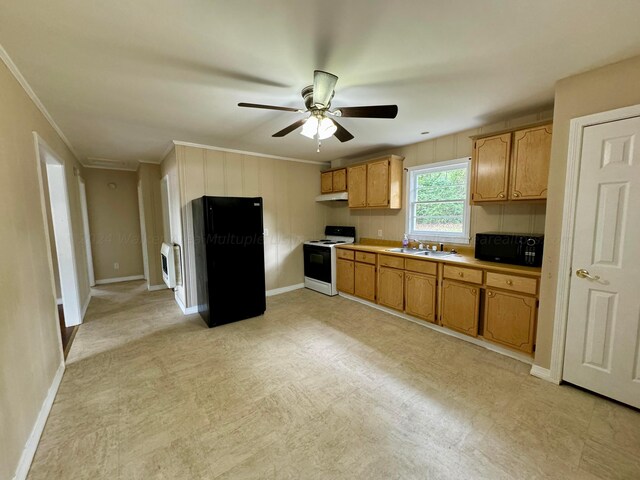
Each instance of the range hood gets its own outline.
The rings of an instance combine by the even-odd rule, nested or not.
[[[316,202],[333,201],[347,201],[348,199],[348,192],[338,192],[336,193],[332,193],[320,195],[315,198]]]

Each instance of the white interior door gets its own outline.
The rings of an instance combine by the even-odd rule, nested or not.
[[[563,379],[567,381],[636,407],[640,408],[640,273],[640,155],[640,117],[585,127],[583,137],[576,209],[573,253]]]

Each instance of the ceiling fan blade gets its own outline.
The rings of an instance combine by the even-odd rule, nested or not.
[[[330,73],[319,70],[314,70],[313,97],[313,104],[327,107],[333,95],[335,86],[339,77]]]
[[[303,125],[307,119],[308,118],[304,118],[292,124],[272,135],[274,137],[282,137],[292,132]]]
[[[332,117],[332,120],[336,126],[337,128],[336,132],[334,134],[335,137],[342,142],[346,142],[354,138],[354,136],[337,122]]]
[[[247,103],[242,102],[237,104],[239,107],[243,107],[263,109],[296,112],[300,112],[300,110],[295,108],[290,107],[286,107],[266,105],[261,104]]]
[[[398,112],[398,108],[397,105],[380,105],[376,106],[345,107],[336,109],[336,112],[340,112],[339,116],[344,117],[375,118],[385,118],[392,119],[396,117]]]

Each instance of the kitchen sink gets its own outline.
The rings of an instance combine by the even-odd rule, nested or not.
[[[416,249],[404,248],[390,248],[392,249],[388,249],[385,251],[396,253],[400,253],[413,254],[422,253],[422,251]]]
[[[413,255],[417,255],[435,257],[442,257],[452,255],[455,253],[443,251],[423,250],[414,249],[406,248],[392,248],[385,251],[396,253],[404,253]]]
[[[433,257],[443,257],[456,254],[454,252],[440,251],[435,251],[423,250],[425,251],[420,251],[416,253],[413,254],[418,255]]]

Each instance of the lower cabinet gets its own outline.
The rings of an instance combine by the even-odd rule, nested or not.
[[[357,262],[354,262],[354,294],[357,296],[375,303],[376,295],[376,269],[375,265]]]
[[[532,276],[483,270],[447,264],[440,270],[434,262],[356,250],[338,249],[337,257],[337,290],[363,299],[454,330],[475,337],[482,333],[483,339],[530,354],[534,351],[537,316],[537,303],[538,279]],[[479,331],[480,315],[483,320],[482,332]],[[482,310],[480,304],[481,291],[484,291]],[[440,286],[437,277],[442,280]]]
[[[431,322],[436,322],[436,281],[435,277],[409,272],[405,272],[405,310],[407,314],[415,316]]]
[[[533,352],[537,304],[535,298],[523,295],[491,289],[487,289],[485,298],[484,327],[484,339],[529,353]]]
[[[378,286],[378,304],[386,306],[398,310],[403,311],[404,307],[404,280],[405,272],[402,270],[386,267],[379,267]]]
[[[354,262],[349,260],[338,258],[336,262],[337,262],[337,276],[336,280],[337,286],[337,290],[345,293],[352,294],[354,293]]]
[[[465,334],[476,337],[478,333],[479,291],[479,287],[473,285],[444,280],[442,286],[442,316],[441,321],[442,325]]]

